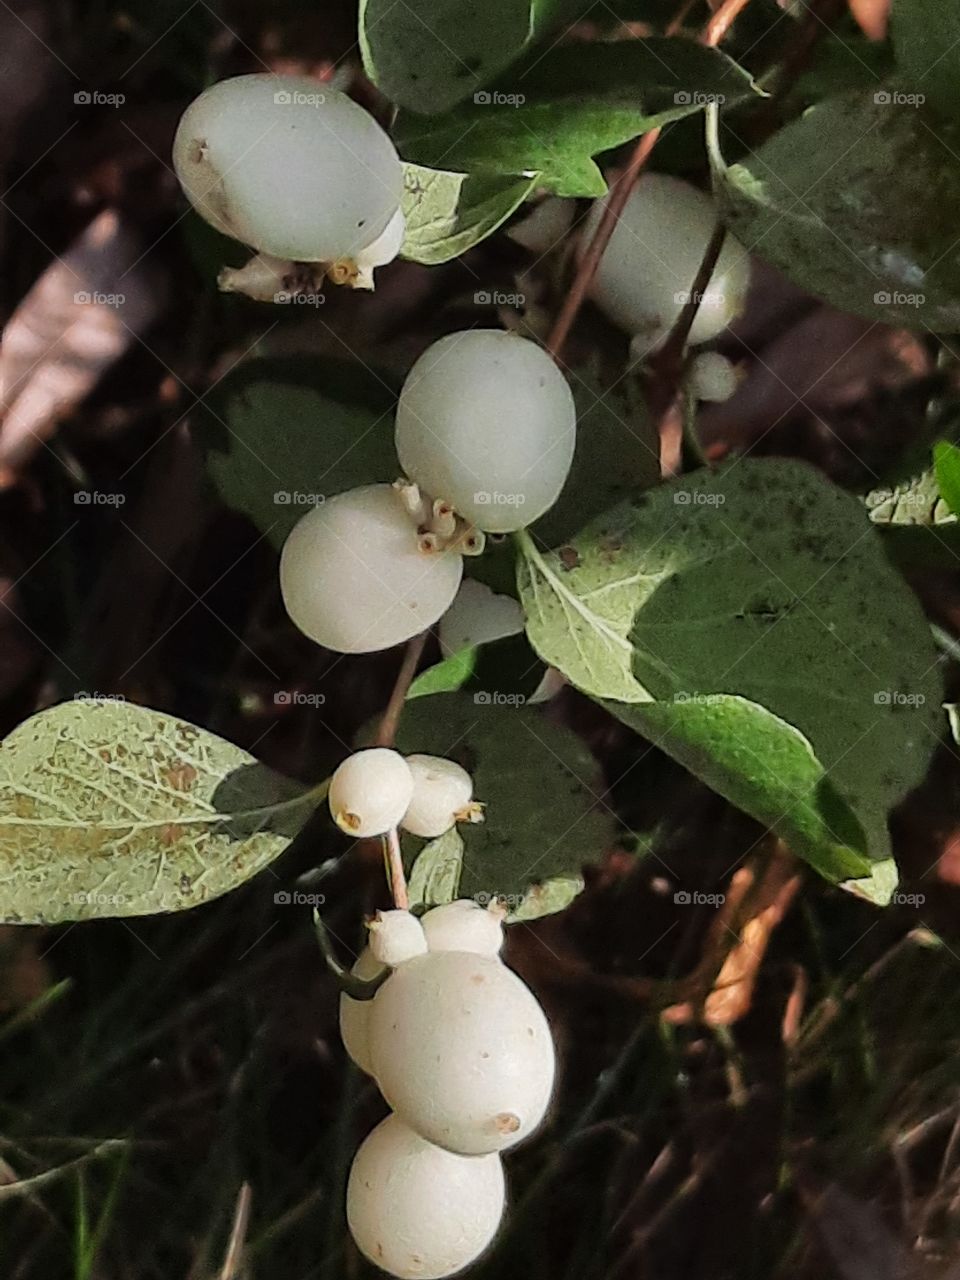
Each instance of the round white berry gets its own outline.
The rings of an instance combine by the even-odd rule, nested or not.
[[[495,957],[451,950],[414,958],[396,969],[376,994],[370,1019],[370,1052],[375,1075],[386,1100],[403,1119],[428,1140],[462,1154],[477,1155],[507,1148],[527,1137],[539,1124],[550,1100],[555,1070],[555,1055],[549,1027],[539,1003],[527,987]]]
[[[497,956],[503,944],[503,911],[497,907],[485,908],[473,899],[463,899],[438,906],[425,913],[420,919],[430,952],[452,951],[467,952]]]
[[[337,825],[346,833],[357,838],[380,835],[397,826],[408,806],[413,793],[413,776],[404,758],[397,752],[387,748],[373,748],[355,752],[340,764],[331,778],[328,797],[330,811]]]
[[[407,910],[392,910],[378,913],[369,925],[371,953],[382,964],[394,968],[415,956],[427,953],[427,943],[421,922]]]
[[[382,484],[355,489],[312,508],[293,528],[284,546],[280,566],[281,589],[286,610],[297,627],[317,643],[341,652],[366,652],[391,647],[432,626],[452,602],[462,577],[462,557],[454,551],[422,551],[416,526],[392,485]]]
[[[356,1000],[343,992],[340,997],[339,1018],[341,1036],[346,1052],[356,1065],[368,1075],[372,1074],[369,1046],[369,1021],[372,1002]],[[352,974],[364,980],[371,980],[379,976],[384,970],[384,966],[374,956],[368,945],[363,950],[351,970]]]
[[[592,285],[593,297],[604,312],[651,351],[666,338],[688,299],[717,222],[717,211],[711,198],[689,184],[667,175],[644,173],[631,194],[602,257]],[[749,282],[750,266],[746,249],[728,233],[717,264],[702,297],[688,340],[694,346],[714,338],[742,311]],[[586,222],[584,244],[597,228],[609,195],[595,204]]]
[[[347,1219],[351,1234],[361,1252],[380,1269],[405,1280],[434,1280],[455,1274],[477,1259],[492,1241],[501,1222],[505,1201],[505,1182],[499,1156],[466,1157],[443,1150],[425,1140],[392,1114],[367,1137],[354,1158],[347,1187]]]
[[[428,755],[414,754],[406,758],[414,779],[412,799],[400,824],[406,831],[423,838],[435,838],[449,830],[462,814],[465,818],[472,800],[473,784],[471,777],[462,767],[452,760]]]
[[[173,147],[174,168],[191,205],[216,229],[277,258],[299,261],[333,262],[353,258],[383,234],[398,210],[403,182],[401,162],[389,137],[366,111],[347,96],[308,77],[267,74],[243,75],[213,84],[188,107],[180,122]]]
[[[688,374],[688,384],[693,395],[700,400],[714,402],[722,402],[731,398],[736,392],[739,382],[739,377],[735,366],[729,359],[718,352],[699,353],[691,362]]]
[[[402,388],[396,420],[396,446],[404,473],[431,496],[448,501],[463,518],[485,532],[507,532],[531,524],[556,501],[569,472],[575,444],[575,412],[573,398],[566,380],[545,351],[532,341],[500,330],[472,330],[449,335],[432,344],[413,366]]]

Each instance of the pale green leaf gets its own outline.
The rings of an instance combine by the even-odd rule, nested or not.
[[[405,184],[402,205],[406,221],[405,239],[400,253],[404,258],[427,265],[436,265],[458,257],[492,233],[527,199],[536,185],[536,176],[519,178],[484,175],[473,176],[407,163],[404,167]]]
[[[23,722],[0,745],[0,860],[3,866],[0,918],[12,923],[40,923],[169,912],[202,904],[239,886],[278,857],[318,804],[323,788],[309,792],[263,766],[246,752],[203,729],[166,714],[119,701],[89,698],[57,705]]]
[[[464,855],[464,844],[458,828],[454,827],[447,832],[424,845],[416,857],[408,882],[408,892],[411,909],[419,906],[432,907],[454,901],[459,897],[459,886],[462,872]]]

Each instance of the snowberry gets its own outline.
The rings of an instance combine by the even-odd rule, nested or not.
[[[377,1266],[394,1276],[416,1280],[439,1280],[468,1266],[489,1246],[497,1231],[504,1211],[505,1187],[501,1162],[497,1155],[470,1157],[454,1154],[429,1143],[395,1116],[390,1115],[367,1137],[354,1158],[347,1187],[347,1220],[352,1235],[361,1252]]]
[[[374,1074],[389,1105],[426,1139],[462,1154],[476,1155],[504,1149],[526,1138],[539,1124],[550,1100],[556,1063],[550,1029],[538,1001],[520,979],[494,956],[448,950],[417,957],[396,968],[373,999],[369,1028],[370,1056]]]
[[[339,652],[367,652],[393,646],[432,626],[453,600],[462,576],[462,557],[454,551],[423,551],[417,528],[392,485],[382,484],[357,488],[312,508],[293,528],[283,548],[280,567],[281,590],[287,611],[298,628],[316,642]]]
[[[421,922],[407,910],[392,910],[385,912],[379,912],[369,925],[370,937],[370,949],[374,957],[383,965],[394,967],[418,955],[427,954],[427,942]]]
[[[532,341],[500,330],[472,330],[449,335],[434,343],[413,366],[401,390],[396,423],[397,452],[406,475],[434,498],[445,499],[463,518],[485,532],[507,532],[530,524],[555,502],[569,473],[575,442],[575,408],[568,384],[546,352]]]
[[[473,783],[469,774],[453,760],[428,755],[416,754],[406,757],[414,779],[412,799],[400,824],[406,831],[423,838],[434,838],[449,830],[459,820],[475,820],[481,815],[480,806],[472,805]]]
[[[688,299],[717,222],[717,211],[710,197],[685,182],[669,176],[651,173],[642,176],[631,194],[602,257],[593,282],[593,297],[610,318],[652,350],[666,338]],[[742,311],[749,282],[750,265],[746,249],[728,233],[717,264],[702,297],[688,341],[694,346],[714,338]],[[585,244],[598,225],[606,203],[603,199],[595,204],[585,224]]]
[[[308,77],[267,74],[243,75],[213,84],[188,107],[180,122],[173,147],[174,168],[191,205],[216,229],[264,253],[288,260],[331,263],[353,258],[383,235],[398,212],[403,183],[402,165],[390,138],[364,109],[343,94]]]
[[[359,838],[380,835],[397,826],[408,806],[413,793],[413,775],[408,765],[400,754],[388,748],[371,748],[354,753],[341,763],[332,776],[329,789],[328,802],[334,821],[345,833]]]
[[[715,402],[722,402],[731,398],[736,392],[739,382],[737,370],[733,363],[719,352],[705,352],[699,354],[691,361],[688,373],[688,385],[693,395],[699,400]]]
[[[420,919],[430,952],[454,951],[497,956],[503,944],[503,911],[497,906],[485,908],[473,899],[464,899],[441,905],[425,913]]]
[[[356,1065],[368,1075],[372,1074],[369,1046],[369,1019],[372,1006],[371,1001],[355,1000],[343,992],[340,997],[339,1018],[341,1036],[346,1052]],[[363,950],[351,970],[352,974],[364,980],[372,980],[382,973],[385,966],[376,959],[368,945]]]

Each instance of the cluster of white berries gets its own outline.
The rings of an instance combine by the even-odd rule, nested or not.
[[[395,1276],[431,1280],[454,1274],[470,1264],[487,1248],[498,1230],[505,1206],[504,1176],[499,1153],[528,1137],[542,1121],[554,1087],[555,1055],[549,1025],[535,996],[501,960],[502,912],[465,899],[432,909],[419,920],[404,910],[382,913],[370,924],[370,942],[353,968],[356,975],[371,979],[389,968],[393,971],[369,1002],[341,996],[340,1021],[345,1048],[357,1065],[376,1080],[393,1113],[366,1138],[355,1156],[347,1187],[347,1219],[358,1248],[379,1267]]]
[[[370,114],[346,95],[309,77],[265,73],[239,76],[213,84],[190,105],[180,121],[173,148],[174,167],[183,190],[198,213],[217,230],[257,250],[257,256],[242,273],[226,273],[222,283],[268,300],[305,275],[298,264],[316,264],[319,276],[356,287],[372,287],[372,268],[390,262],[400,250],[405,227],[400,202],[403,186],[403,167],[392,141]]]
[[[423,754],[414,754],[405,758],[393,749],[378,747],[355,752],[340,764],[332,776],[328,796],[329,809],[336,823],[345,833],[358,838],[382,835],[398,827],[422,838],[433,839],[445,833],[458,822],[482,822],[482,806],[473,800],[473,783],[469,773],[452,760]]]
[[[290,533],[281,556],[280,581],[285,608],[298,628],[317,643],[341,652],[368,652],[396,645],[433,625],[451,605],[463,575],[462,556],[482,552],[485,533],[507,533],[531,524],[555,502],[569,473],[575,445],[576,413],[567,381],[544,350],[530,340],[498,330],[470,330],[449,335],[434,343],[415,363],[401,388],[394,439],[405,478],[396,483],[365,486],[339,495],[306,513]]]

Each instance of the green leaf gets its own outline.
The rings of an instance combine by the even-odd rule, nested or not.
[[[609,702],[605,704],[613,714],[646,737],[727,800],[777,833],[799,855],[835,884],[871,872],[865,832],[802,733],[760,705],[740,697],[718,694],[690,697],[676,702],[633,705]]]
[[[911,90],[923,94],[930,107],[954,121],[960,113],[960,10],[953,0],[895,0],[892,12],[892,36],[896,60],[904,83]]]
[[[545,719],[532,708],[516,705],[493,705],[481,695],[449,694],[417,699],[406,706],[397,738],[397,748],[405,753],[421,752],[453,758],[473,775],[475,798],[486,805],[484,823],[459,827],[465,851],[458,893],[468,898],[483,894],[512,898],[525,894],[530,887],[559,875],[578,874],[583,865],[599,859],[613,834],[612,814],[603,802],[597,766],[586,746],[570,731]]]
[[[479,651],[477,647],[467,647],[451,655],[417,675],[411,684],[407,696],[408,700],[439,693],[454,692],[462,687],[475,671]]]
[[[199,905],[236,888],[277,858],[313,811],[324,789],[307,790],[264,767],[243,750],[205,730],[170,715],[114,700],[88,698],[54,706],[19,725],[0,745],[0,858],[4,867],[0,918],[9,923],[41,923],[175,911]]]
[[[459,886],[462,872],[464,855],[464,842],[457,827],[453,827],[447,832],[426,844],[417,855],[408,883],[408,891],[411,909],[418,906],[432,907],[456,900],[459,896]]]
[[[405,239],[401,251],[402,257],[427,265],[436,265],[458,257],[491,234],[527,199],[536,185],[537,176],[520,178],[485,175],[472,176],[410,164],[405,164],[405,187],[402,205],[406,221]]]
[[[395,103],[416,112],[431,114],[446,110],[492,80],[534,42],[563,19],[571,20],[590,5],[584,0],[467,0],[360,0],[360,43],[366,75]]]
[[[502,103],[470,104],[430,120],[401,114],[397,124],[397,144],[405,156],[425,165],[444,166],[465,172],[499,175],[536,175],[539,184],[562,196],[600,196],[607,190],[603,175],[592,157],[626,142],[662,124],[700,110],[700,106],[682,105],[654,114],[646,114],[641,108],[613,102],[572,98],[516,104]]]
[[[199,408],[196,427],[208,474],[225,504],[246,515],[279,548],[292,527],[316,502],[359,485],[395,480],[399,472],[393,441],[393,413],[397,391],[391,380],[360,363],[301,356],[250,361],[225,377]]]
[[[520,898],[516,906],[509,910],[505,921],[507,925],[526,922],[565,910],[584,888],[584,878],[579,875],[561,875],[549,879],[541,884],[535,885]]]
[[[686,36],[676,36],[600,42],[578,41],[558,44],[545,53],[534,55],[526,66],[517,67],[502,83],[503,91],[521,91],[529,98],[554,98],[591,97],[632,105],[650,114],[679,106],[704,107],[709,101],[727,107],[762,94],[750,74],[720,50],[709,48]]]
[[[953,516],[960,514],[960,448],[947,441],[940,441],[935,444],[933,453],[935,477],[939,492]]]
[[[630,703],[695,701],[705,695],[736,695],[764,707],[803,735],[838,793],[850,805],[867,835],[867,849],[874,860],[888,856],[887,813],[924,774],[939,729],[940,675],[928,628],[914,597],[890,565],[859,502],[798,461],[746,459],[717,472],[702,471],[662,486],[596,520],[560,551],[544,556],[521,537],[526,560],[518,575],[531,641],[542,657],[591,695]],[[755,766],[744,756],[740,762],[748,774]]]
[[[631,379],[621,377],[616,383],[601,377],[599,373],[573,370],[570,375],[577,412],[577,442],[571,470],[558,501],[532,528],[539,542],[554,548],[583,527],[584,523],[624,498],[631,497],[660,481],[659,435],[642,398]]]
[[[881,526],[928,526],[954,524],[956,519],[943,499],[933,469],[928,468],[905,482],[889,488],[878,488],[867,494],[864,500],[872,522]]]
[[[739,163],[725,169],[714,140],[712,151],[719,193],[727,206],[730,225],[748,249],[772,263],[798,284],[838,307],[889,324],[942,332],[960,329],[960,255],[956,248],[956,209],[960,201],[960,130],[950,124],[932,129],[917,108],[902,101],[899,89],[878,86],[876,90],[848,93],[820,102]]]

